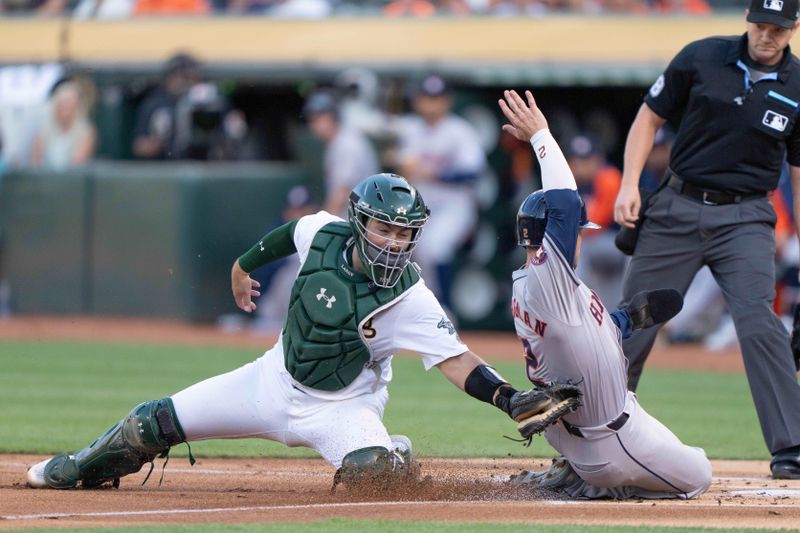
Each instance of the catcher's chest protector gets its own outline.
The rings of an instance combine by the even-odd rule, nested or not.
[[[283,334],[285,366],[295,380],[306,386],[321,390],[334,391],[348,386],[360,373],[370,359],[370,351],[359,333],[361,325],[375,313],[396,303],[398,297],[418,281],[419,277],[414,268],[406,268],[399,282],[392,288],[381,288],[371,293],[369,279],[362,274],[354,273],[344,262],[343,249],[352,232],[348,224],[337,222],[326,225],[318,231],[313,240],[308,255],[292,288],[291,299]]]

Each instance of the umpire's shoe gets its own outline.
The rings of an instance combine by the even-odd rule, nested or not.
[[[773,457],[770,465],[773,479],[800,479],[800,445],[795,447],[787,448],[776,453]]]
[[[650,327],[667,321],[673,317],[682,309],[683,299],[680,293],[674,289],[657,289],[648,291],[641,291],[633,296],[625,309],[630,317],[632,330],[635,331]]]

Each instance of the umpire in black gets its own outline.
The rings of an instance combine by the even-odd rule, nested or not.
[[[772,478],[800,479],[800,388],[786,330],[771,308],[775,295],[775,213],[766,195],[777,186],[784,156],[789,162],[794,193],[796,222],[800,201],[800,63],[788,46],[798,27],[798,0],[752,0],[746,13],[747,31],[743,36],[712,37],[693,42],[681,50],[651,87],[631,127],[626,142],[622,185],[615,206],[615,221],[622,226],[632,228],[639,219],[641,198],[638,188],[639,177],[658,128],[668,120],[679,125],[667,176],[642,213],[638,240],[624,281],[623,304],[640,290],[671,286],[684,294],[698,269],[707,264],[722,290],[735,323],[751,391],[765,440],[772,455]],[[652,347],[658,328],[651,328],[635,334],[622,344],[629,363],[629,389],[635,390],[646,359]]]

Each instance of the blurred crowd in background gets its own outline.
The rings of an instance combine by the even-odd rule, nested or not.
[[[415,255],[429,285],[455,316],[478,318],[496,298],[497,287],[486,272],[491,261],[508,256],[522,265],[524,258],[513,240],[514,213],[522,198],[539,187],[538,169],[529,146],[500,131],[500,119],[492,101],[470,106],[457,106],[451,81],[433,72],[415,79],[385,80],[365,67],[344,70],[329,85],[298,87],[296,112],[288,117],[288,134],[315,139],[321,188],[303,184],[291,189],[278,219],[264,222],[264,233],[284,222],[323,208],[346,219],[348,191],[365,176],[382,171],[399,172],[420,189],[433,214]],[[240,110],[221,84],[204,78],[203,65],[190,55],[181,53],[170,58],[161,68],[159,78],[138,91],[129,152],[132,159],[152,161],[185,160],[216,161],[266,160],[275,154],[264,149],[263,121]],[[99,134],[93,115],[99,92],[91,75],[57,64],[8,66],[0,68],[0,173],[22,167],[57,173],[83,165],[95,159]],[[622,278],[627,260],[614,246],[613,206],[620,186],[621,170],[611,162],[620,159],[621,130],[602,109],[579,119],[566,108],[550,112],[552,129],[564,151],[592,219],[605,229],[585,235],[578,274],[612,308],[620,301]],[[699,273],[687,296],[684,311],[663,330],[668,342],[702,342],[710,349],[725,349],[737,342],[720,290],[707,269]],[[776,311],[787,318],[798,295],[799,247],[792,220],[791,189],[786,175],[771,199],[778,215],[776,264],[778,271]],[[253,326],[269,332],[280,328],[289,295],[287,279],[293,279],[298,265],[290,258],[257,272],[266,293]],[[655,190],[665,173],[674,132],[667,126],[659,131],[642,178],[642,186]],[[9,287],[0,274],[0,316],[10,314]],[[253,5],[230,2],[226,9],[251,10]],[[22,9],[22,2],[3,1],[4,9]],[[280,154],[276,159],[306,157],[306,153]],[[36,8],[43,11],[54,0],[49,0]],[[58,9],[79,8],[63,2]],[[491,225],[485,219],[499,211]],[[497,8],[501,2],[493,2],[486,8]],[[512,2],[516,9],[527,2]]]
[[[551,13],[600,14],[634,14],[653,13],[676,14],[708,14],[714,9],[725,9],[738,6],[738,3],[728,0],[59,0],[0,0],[0,13],[5,15],[68,16],[80,19],[116,19],[141,16],[178,15],[182,16],[229,15],[262,15],[281,18],[312,19],[342,15],[382,15],[388,17],[407,17],[422,18],[438,16],[543,16]]]

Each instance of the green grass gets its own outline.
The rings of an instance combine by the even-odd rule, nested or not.
[[[258,532],[269,533],[346,533],[354,531],[379,531],[383,533],[406,533],[410,530],[416,533],[483,533],[489,531],[493,533],[517,533],[521,531],[543,533],[641,533],[712,532],[721,530],[706,528],[631,526],[599,526],[558,524],[550,525],[435,522],[406,521],[362,520],[336,518],[327,520],[303,523],[279,524],[242,524],[238,525],[220,524],[154,526],[108,528],[91,528],[92,532],[127,533],[140,531],[151,533],[165,532],[188,533],[201,532],[240,533]],[[756,529],[724,529],[726,533],[742,532],[765,533],[782,530]],[[73,533],[86,532],[87,528],[75,529],[58,528],[38,531],[56,531],[60,533]]]
[[[32,342],[1,342],[0,347],[0,451],[50,453],[80,449],[121,418],[138,402],[167,396],[202,379],[231,370],[260,356],[258,349],[113,344]],[[391,433],[404,433],[412,438],[416,451],[423,456],[550,456],[555,453],[540,436],[529,450],[501,436],[516,436],[515,425],[496,409],[471,398],[455,388],[436,370],[425,373],[418,358],[396,357],[385,423]],[[704,447],[710,458],[768,459],[744,375],[660,371],[647,369],[640,385],[640,401],[650,413],[670,428],[687,444]],[[314,452],[259,440],[197,442],[192,448],[197,456],[315,456]],[[526,383],[522,362],[495,364],[500,372],[520,387]],[[186,449],[181,445],[175,451],[178,456]]]

